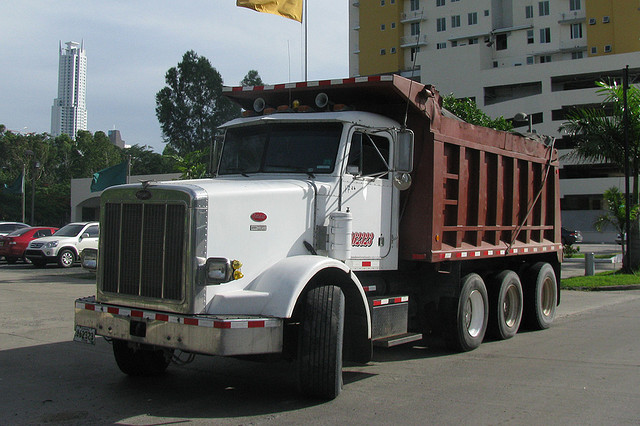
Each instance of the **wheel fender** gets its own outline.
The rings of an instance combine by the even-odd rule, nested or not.
[[[77,249],[75,248],[76,247],[71,245],[69,246],[64,246],[59,248],[56,253],[56,258],[63,250],[67,249],[71,250],[74,254],[77,260],[78,257],[79,259],[79,255]]]

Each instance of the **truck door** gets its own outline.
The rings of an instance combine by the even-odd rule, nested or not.
[[[371,133],[364,130],[355,130],[352,134],[343,186],[342,202],[344,209],[348,209],[352,214],[352,244],[351,257],[353,261],[351,267],[356,270],[379,269],[391,269],[396,268],[397,256],[388,257],[391,252],[394,231],[392,227],[392,211],[397,200],[394,200],[393,193],[392,177],[389,171],[391,146],[391,135],[386,132]]]

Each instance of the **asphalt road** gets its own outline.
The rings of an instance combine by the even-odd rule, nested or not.
[[[458,354],[444,352],[440,349],[417,346],[376,350],[374,361],[365,366],[346,366],[344,391],[336,400],[327,402],[304,399],[296,394],[291,366],[283,362],[262,363],[202,356],[186,366],[171,366],[164,377],[134,379],[122,375],[115,364],[109,343],[100,338],[95,346],[72,342],[74,298],[94,294],[93,278],[78,268],[63,270],[53,267],[37,270],[28,265],[0,265],[0,424],[254,424],[566,424],[640,424],[640,291],[614,292],[563,292],[556,322],[550,329],[540,332],[522,332],[509,341],[489,341],[473,352]]]

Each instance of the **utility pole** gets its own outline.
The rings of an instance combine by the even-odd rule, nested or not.
[[[629,163],[630,159],[629,152],[628,121],[628,110],[627,93],[629,86],[628,76],[629,66],[627,65],[623,70],[623,125],[624,141],[625,163],[625,227],[626,235],[623,239],[626,245],[626,252],[625,254],[626,260],[625,268],[627,272],[632,272],[631,257],[631,225],[630,217],[631,201],[629,185],[630,187],[630,168]]]

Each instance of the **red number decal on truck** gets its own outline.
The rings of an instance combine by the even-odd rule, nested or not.
[[[352,247],[368,247],[372,246],[374,238],[374,234],[370,232],[352,232]]]

